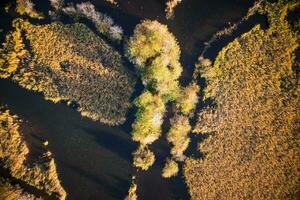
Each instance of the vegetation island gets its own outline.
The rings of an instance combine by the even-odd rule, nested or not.
[[[2,48],[0,58],[0,78],[10,78],[23,87],[32,90],[42,92],[45,96],[45,98],[54,102],[58,102],[63,100],[69,103],[74,103],[78,105],[78,110],[82,115],[109,125],[116,125],[124,122],[126,113],[130,105],[130,97],[134,88],[135,80],[132,74],[124,67],[121,55],[87,27],[83,24],[79,23],[69,24],[65,25],[59,22],[53,22],[49,24],[41,25],[33,25],[28,20],[16,19],[12,22],[14,30],[8,34]]]
[[[208,135],[207,139],[199,145],[199,150],[205,154],[202,159],[189,158],[185,161],[184,174],[192,199],[279,199],[299,199],[300,173],[300,167],[299,163],[300,155],[299,119],[300,115],[299,110],[299,63],[295,54],[299,44],[299,20],[294,24],[288,22],[289,14],[300,7],[299,1],[287,1],[281,0],[275,3],[263,2],[257,7],[257,12],[267,15],[269,26],[265,31],[259,24],[229,44],[220,51],[216,59],[211,65],[203,64],[204,58],[200,58],[197,66],[200,76],[206,79],[207,85],[204,91],[204,99],[213,99],[215,104],[207,107],[199,113],[198,121],[193,130],[194,133]]]

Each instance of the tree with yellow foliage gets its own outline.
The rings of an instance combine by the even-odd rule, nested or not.
[[[179,61],[180,53],[179,46],[174,36],[168,31],[167,26],[163,25],[156,21],[146,20],[137,25],[134,31],[134,35],[129,40],[126,50],[126,54],[132,63],[134,63],[138,72],[140,72],[143,83],[149,90],[157,92],[161,96],[167,101],[177,99],[180,90],[179,86],[178,79],[182,72],[182,67]]]

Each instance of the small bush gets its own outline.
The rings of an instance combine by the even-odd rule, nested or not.
[[[137,185],[136,183],[132,183],[128,191],[128,194],[126,198],[124,199],[127,200],[136,200],[138,199],[137,192]]]
[[[165,178],[169,178],[177,175],[179,170],[178,164],[173,160],[169,159],[168,158],[163,169],[162,176]]]
[[[165,106],[163,101],[158,95],[154,95],[147,91],[146,91],[135,100],[135,104],[138,108],[138,110],[136,114],[136,119],[132,126],[133,127],[132,134],[132,139],[135,141],[139,142],[144,145],[149,144],[150,144],[159,138],[161,131],[161,126],[163,122],[163,117],[165,110]]]
[[[183,88],[182,89],[179,96],[176,100],[176,106],[180,112],[181,111],[183,114],[187,115],[192,114],[195,109],[198,102],[198,95],[197,93],[199,92],[200,88],[195,82],[191,82],[187,87]]]
[[[166,7],[165,11],[166,13],[166,17],[167,19],[171,19],[174,18],[174,10],[177,5],[181,3],[182,0],[168,0],[166,3]]]
[[[16,8],[17,13],[19,13],[21,15],[27,15],[32,18],[41,19],[45,18],[44,17],[42,14],[42,13],[37,12],[34,8],[35,5],[34,4],[31,0],[16,0],[17,5]]]
[[[184,159],[184,155],[183,154],[186,149],[187,149],[190,142],[190,139],[188,135],[191,129],[191,127],[189,123],[189,119],[187,116],[175,114],[175,115],[170,121],[171,124],[170,129],[167,135],[167,140],[172,144],[171,153],[176,159],[180,160]]]
[[[64,4],[64,0],[50,0],[50,3],[53,8],[57,11],[59,11],[63,8]]]
[[[147,147],[140,146],[133,154],[134,155],[133,162],[134,166],[135,166],[142,169],[143,170],[148,170],[148,168],[152,166],[155,161],[155,157],[154,153],[150,151]]]

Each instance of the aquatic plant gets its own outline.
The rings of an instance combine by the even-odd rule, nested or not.
[[[63,8],[62,11],[66,14],[71,16],[77,20],[84,17],[92,21],[94,24],[99,33],[100,33],[115,41],[121,41],[123,36],[123,29],[119,26],[114,24],[114,22],[112,18],[96,10],[95,6],[92,3],[88,2],[83,2],[75,5],[77,6],[71,5]]]
[[[229,44],[220,51],[212,66],[199,65],[201,74],[206,80],[207,84],[204,98],[212,98],[215,102],[215,106],[208,107],[199,115],[199,121],[193,131],[197,133],[209,133],[210,135],[200,146],[200,151],[205,155],[203,159],[190,158],[186,160],[184,171],[186,180],[192,199],[268,199],[272,200],[287,199],[298,199],[300,186],[300,167],[299,162],[300,158],[299,115],[299,72],[296,60],[296,51],[299,47],[299,33],[293,31],[287,19],[288,13],[300,7],[299,1],[278,0],[280,1],[272,3],[265,1],[259,7],[259,12],[268,16],[269,26],[265,31],[258,25]]]
[[[50,157],[51,153],[45,153],[42,160],[30,164],[27,160],[29,150],[26,144],[22,135],[19,131],[21,122],[16,115],[11,115],[9,111],[1,108],[0,113],[0,158],[2,166],[10,171],[11,176],[15,178],[19,179],[37,188],[46,192],[50,195],[57,195],[60,199],[64,200],[66,197],[66,193],[64,189],[61,185],[57,174],[56,167],[54,161],[52,157]]]
[[[133,178],[132,183],[128,191],[128,195],[126,196],[124,200],[136,200],[138,199],[137,192],[137,185],[134,181],[134,176]]]
[[[65,3],[64,0],[49,0],[51,5],[56,11],[60,11],[64,6]]]
[[[37,12],[34,8],[35,5],[34,4],[31,0],[16,0],[16,12],[20,14],[21,15],[28,15],[29,17],[39,19],[43,19],[44,17],[42,13]]]
[[[78,110],[83,115],[110,125],[120,124],[124,122],[127,109],[130,107],[130,97],[133,91],[135,82],[133,77],[122,63],[121,55],[111,47],[84,25],[79,23],[64,25],[60,23],[56,22],[44,25],[34,25],[26,21],[19,19],[14,21],[14,26],[15,30],[8,35],[5,43],[0,51],[2,53],[0,63],[0,76],[4,78],[10,77],[23,87],[35,91],[44,92],[45,98],[57,102],[63,100],[70,102],[76,102],[78,105]],[[24,49],[24,43],[21,39],[28,41],[29,46]],[[26,50],[30,48],[30,54]],[[24,35],[20,36],[22,31]]]
[[[140,146],[133,154],[133,162],[134,166],[135,166],[142,169],[142,170],[146,170],[145,171],[149,169],[149,167],[151,167],[155,161],[155,156],[153,152],[148,149],[148,148],[144,146]]]
[[[173,19],[174,17],[174,10],[176,6],[182,2],[182,0],[168,0],[166,3],[166,9],[165,7],[166,17],[168,19]]]
[[[169,178],[177,175],[179,170],[178,163],[177,165],[176,161],[173,160],[168,158],[166,161],[165,165],[163,169],[162,176],[165,178]]]
[[[167,139],[172,145],[171,149],[171,153],[175,159],[179,160],[183,160],[185,156],[183,154],[184,152],[187,148],[190,142],[190,139],[188,135],[191,130],[191,127],[189,121],[189,117],[187,116],[182,115],[178,114],[175,114],[173,118],[170,121],[170,128],[167,134]]]
[[[119,4],[118,3],[117,0],[104,0],[107,2],[115,6]]]
[[[186,115],[192,114],[195,109],[198,102],[198,94],[197,94],[200,90],[200,88],[196,82],[191,82],[188,86],[184,87],[181,89],[179,97],[176,100],[176,106],[179,111]]]

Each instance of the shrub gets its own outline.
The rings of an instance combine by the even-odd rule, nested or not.
[[[178,79],[182,71],[182,68],[179,62],[179,58],[180,50],[175,38],[170,32],[169,34],[167,27],[156,21],[146,20],[137,25],[134,31],[134,35],[130,38],[126,48],[126,55],[135,65],[137,70],[141,75],[142,81],[145,86],[146,90],[143,94],[136,99],[135,103],[138,109],[135,122],[133,124],[132,139],[139,142],[141,146],[146,149],[148,144],[152,143],[159,138],[161,131],[161,126],[163,122],[163,117],[165,110],[165,103],[176,99],[179,95],[180,89]],[[150,151],[146,159],[135,154],[134,160],[134,164],[146,170],[154,163],[154,154]],[[139,152],[142,150],[136,150]]]
[[[138,110],[136,114],[136,119],[132,126],[133,127],[132,134],[132,139],[135,141],[139,142],[144,145],[149,144],[150,144],[159,138],[161,131],[161,126],[163,122],[163,117],[165,110],[165,106],[163,100],[157,95],[152,95],[150,92],[146,91],[135,100],[135,104],[138,108]]]
[[[64,4],[64,0],[50,0],[50,3],[53,8],[57,11],[59,11],[63,8]]]
[[[166,7],[165,11],[166,13],[166,17],[167,19],[171,19],[174,18],[174,10],[177,5],[181,3],[182,0],[168,0],[166,3]]]
[[[201,76],[201,70],[210,68],[212,65],[212,64],[211,60],[203,57],[204,56],[199,56],[198,61],[199,62],[195,64],[195,69],[193,74],[193,78],[196,79],[200,76]]]
[[[42,14],[42,13],[37,12],[34,8],[35,5],[34,4],[31,0],[16,0],[16,11],[21,15],[27,15],[32,18],[42,19],[45,17]]]
[[[104,0],[107,2],[113,5],[118,5],[118,4],[117,0]]]
[[[137,187],[136,183],[132,183],[128,191],[128,194],[126,198],[124,199],[127,200],[136,200],[138,199],[137,194]]]
[[[133,162],[134,166],[135,166],[142,169],[143,170],[148,170],[148,168],[152,166],[155,161],[155,157],[154,153],[150,151],[147,147],[141,146],[132,154],[134,155]]]
[[[187,115],[193,113],[194,109],[195,109],[198,102],[198,95],[197,93],[199,92],[200,88],[195,82],[191,82],[187,87],[183,88],[182,89],[179,96],[176,100],[176,106],[183,114]]]
[[[189,123],[189,119],[188,117],[183,115],[175,114],[173,118],[170,121],[170,129],[167,135],[167,140],[172,144],[171,153],[175,158],[179,160],[183,160],[184,158],[183,154],[184,152],[187,148],[190,142],[190,139],[188,135],[191,129],[191,127]]]
[[[169,159],[167,159],[165,166],[164,165],[162,176],[165,178],[169,178],[177,175],[179,170],[178,164],[173,160]]]
[[[129,40],[126,50],[126,54],[135,65],[137,70],[141,73],[141,77],[144,85],[149,88],[157,92],[166,100],[174,100],[178,95],[179,90],[178,79],[182,71],[182,67],[179,62],[180,49],[174,36],[170,33],[165,25],[163,25],[156,21],[146,20],[137,25],[134,31],[134,35]]]

